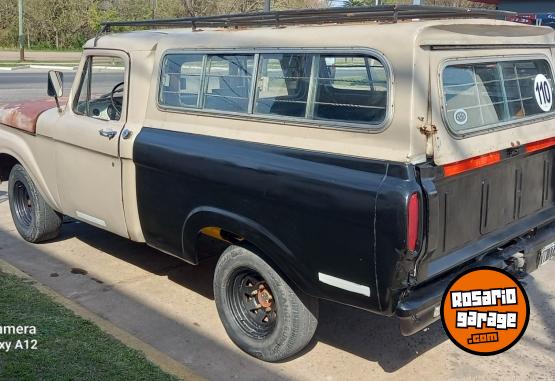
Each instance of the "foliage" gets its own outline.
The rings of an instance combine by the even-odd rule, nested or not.
[[[465,0],[421,0],[422,5],[450,6],[468,8],[485,7],[494,7],[490,4],[486,4],[473,1]],[[349,7],[358,6],[369,6],[376,5],[376,0],[345,0],[344,5]],[[413,0],[378,0],[378,4],[413,4]]]
[[[85,41],[96,34],[102,21],[113,20],[136,20],[154,18],[170,18],[261,11],[265,0],[101,0],[25,0],[25,13],[24,17],[26,44],[28,48],[61,49],[73,49],[81,47]],[[0,47],[16,47],[18,39],[18,0],[0,0]],[[272,9],[282,9],[316,7],[323,7],[327,5],[326,0],[272,0]]]

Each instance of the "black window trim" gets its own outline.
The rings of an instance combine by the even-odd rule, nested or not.
[[[548,113],[534,115],[515,120],[507,121],[475,128],[471,130],[461,131],[456,131],[452,129],[448,121],[447,111],[443,83],[443,73],[448,66],[464,64],[473,64],[497,62],[512,62],[532,60],[545,60],[550,68],[552,77],[555,84],[555,73],[553,70],[553,63],[548,55],[541,53],[535,54],[521,54],[497,56],[483,56],[463,58],[450,58],[443,60],[439,66],[439,71],[438,75],[439,83],[439,102],[441,109],[441,117],[444,125],[451,136],[456,139],[462,139],[474,136],[487,134],[496,131],[510,129],[534,123],[550,120],[555,118],[555,110]]]
[[[155,94],[158,111],[226,118],[258,121],[327,129],[351,130],[356,132],[373,133],[380,133],[387,129],[391,123],[394,112],[394,75],[389,61],[380,51],[370,48],[262,48],[240,49],[202,49],[187,48],[183,49],[169,49],[163,52],[158,64],[157,79],[157,86]],[[282,54],[290,53],[321,55],[337,54],[342,55],[362,55],[379,61],[383,66],[386,74],[387,92],[386,116],[380,124],[350,122],[315,119],[308,119],[304,117],[292,117],[270,114],[254,114],[255,88],[262,54]],[[203,77],[206,70],[206,55],[230,55],[253,54],[255,60],[254,64],[252,86],[249,96],[249,107],[247,113],[203,109],[184,106],[180,107],[163,105],[160,101],[163,66],[166,56],[177,54],[203,54]],[[308,100],[311,104],[314,99]],[[313,70],[311,70],[311,78],[313,75]]]

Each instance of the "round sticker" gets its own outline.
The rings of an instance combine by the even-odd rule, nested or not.
[[[470,353],[484,356],[497,354],[507,350],[517,343],[524,333],[528,324],[530,312],[528,298],[522,285],[511,274],[499,269],[486,267],[482,267],[464,272],[452,281],[444,294],[441,306],[441,313],[442,321],[445,331],[451,340],[461,349]]]
[[[454,118],[455,122],[459,125],[465,125],[468,121],[468,113],[463,109],[457,109],[454,113]]]
[[[551,111],[553,103],[553,91],[550,83],[548,79],[542,74],[538,74],[535,78],[534,89],[536,101],[541,110],[545,112]]]

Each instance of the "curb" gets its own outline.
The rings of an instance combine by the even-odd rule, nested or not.
[[[22,69],[27,69],[31,66],[29,65],[17,65],[19,66],[7,67],[1,67],[0,65],[0,71],[10,71]]]
[[[77,66],[67,66],[49,65],[45,65],[31,64],[30,63],[29,68],[35,69],[39,69],[58,70],[77,70]]]
[[[27,64],[25,65],[20,65],[9,67],[0,67],[0,71],[11,71],[23,69],[42,69],[66,71],[73,71],[77,70],[78,66],[67,66],[49,65],[31,64]]]
[[[102,330],[127,346],[144,354],[146,358],[165,372],[174,376],[181,380],[194,381],[204,381],[205,379],[192,371],[192,370],[136,337],[125,331],[119,328],[107,320],[97,315],[73,301],[65,297],[39,282],[28,274],[22,271],[1,259],[0,260],[0,271],[22,278],[32,280],[34,287],[44,294],[50,297],[56,302],[62,305],[73,312],[80,317],[92,322]]]

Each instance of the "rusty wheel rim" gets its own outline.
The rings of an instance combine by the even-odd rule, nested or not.
[[[277,320],[277,304],[271,289],[265,279],[257,272],[251,269],[241,269],[236,271],[229,284],[230,307],[236,322],[243,331],[249,336],[256,339],[263,339],[268,336],[274,331]]]

